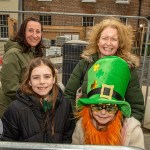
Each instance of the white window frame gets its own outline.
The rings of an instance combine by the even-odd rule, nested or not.
[[[0,26],[0,39],[7,39],[9,35],[8,28],[8,18],[6,21],[6,18],[10,17],[9,16],[9,14],[0,14],[0,21],[1,19]],[[5,21],[4,19],[5,18]],[[2,24],[1,25],[1,23],[2,23]],[[2,31],[3,30],[5,31]]]
[[[40,15],[40,21],[42,25],[48,25],[48,26],[51,25],[51,16],[50,15]],[[43,18],[45,17],[46,19],[41,20],[41,16]],[[48,20],[48,17],[50,17],[50,21]],[[47,17],[47,18],[46,17]]]
[[[82,0],[82,2],[96,2],[96,0]]]
[[[126,26],[128,22],[128,18],[120,18],[121,22],[125,24]]]
[[[37,0],[40,1],[53,1],[51,0]]]
[[[94,17],[87,16],[83,16],[82,18],[82,26],[86,27],[87,26],[93,26],[94,24]],[[84,17],[86,17],[88,19],[89,18],[93,18],[93,22],[88,22],[90,21],[83,22],[84,21]],[[93,25],[88,25],[88,24],[92,24]],[[86,23],[86,25],[83,24]]]
[[[119,4],[129,4],[130,2],[130,0],[116,0],[116,3]]]

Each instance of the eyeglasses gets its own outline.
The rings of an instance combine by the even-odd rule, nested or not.
[[[115,114],[117,112],[118,108],[116,104],[112,105],[113,104],[97,104],[89,106],[91,107],[92,111],[96,111],[96,112],[100,111],[104,109],[110,114],[113,113],[111,114]]]

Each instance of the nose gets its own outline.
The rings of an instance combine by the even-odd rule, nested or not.
[[[32,35],[35,39],[37,36],[37,34],[35,30]]]
[[[111,45],[111,39],[108,39],[106,42],[107,45]]]
[[[45,82],[43,77],[41,77],[40,80],[40,84],[44,84]]]
[[[100,112],[102,113],[100,114],[104,114],[103,115],[107,113],[108,112],[104,109],[103,108]]]

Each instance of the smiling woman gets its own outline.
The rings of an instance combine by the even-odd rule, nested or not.
[[[38,45],[38,44],[41,40],[42,33],[41,35],[42,31],[41,30],[41,24],[39,22],[31,21],[29,22],[28,23],[26,29],[26,40],[28,44],[32,47],[34,47]]]
[[[1,140],[6,141],[13,141],[32,142],[55,143],[71,143],[72,139],[72,134],[74,130],[75,124],[72,110],[71,103],[63,98],[63,94],[62,90],[58,87],[57,82],[57,74],[53,65],[49,59],[39,57],[32,60],[26,72],[25,77],[17,93],[17,97],[16,99],[5,112],[2,118],[3,125],[4,129],[2,135]]]
[[[75,108],[76,91],[80,88],[82,92],[82,97],[87,97],[87,89],[88,85],[87,83],[88,79],[87,72],[96,61],[106,56],[117,56],[125,60],[130,68],[131,78],[127,87],[125,95],[125,100],[128,101],[131,106],[132,112],[131,110],[131,115],[139,121],[142,122],[142,121],[144,114],[144,101],[142,91],[140,87],[138,76],[136,70],[139,66],[139,61],[140,63],[138,56],[134,55],[132,49],[133,35],[133,31],[131,26],[123,24],[118,18],[111,17],[107,18],[106,18],[99,23],[94,26],[88,37],[89,37],[88,42],[89,43],[81,55],[82,58],[76,66],[71,74],[70,78],[65,88],[65,96],[69,101],[70,99],[74,108]],[[113,76],[112,79],[114,78]]]
[[[42,49],[43,48],[42,41],[42,27],[41,23],[36,19],[31,17],[26,19],[22,22],[22,23],[18,32],[16,36],[15,36],[11,39],[4,45],[4,49],[5,53],[2,61],[3,61],[1,72],[1,78],[2,88],[0,92],[0,118],[4,112],[10,104],[12,101],[16,99],[16,92],[19,86],[19,85],[22,81],[24,73],[31,59],[38,57],[43,56]]]

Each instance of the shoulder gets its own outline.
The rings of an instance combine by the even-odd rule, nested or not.
[[[82,126],[82,119],[81,118],[77,121],[75,129],[72,136],[72,144],[84,144],[84,132]]]
[[[5,60],[10,59],[16,57],[17,60],[18,56],[21,56],[22,54],[22,50],[16,47],[13,47],[9,49],[4,55],[3,59]]]
[[[139,78],[137,69],[133,68],[131,68],[130,71],[131,78],[130,76],[130,82],[132,82],[134,84],[139,84]]]
[[[144,148],[144,135],[141,127],[141,123],[136,119],[133,117],[125,119],[124,124],[122,131],[122,133],[125,133],[121,135],[123,135],[123,140],[124,138],[123,142],[124,144],[130,146],[134,146],[142,148]]]
[[[59,86],[58,88],[59,90],[58,95],[56,99],[55,108],[59,107],[60,106],[61,106],[67,109],[68,107],[68,110],[71,105],[71,102],[70,101],[65,99],[64,96],[64,94],[61,88]]]
[[[8,41],[4,46],[5,54],[13,52],[19,52],[23,50],[23,47],[16,42]]]
[[[81,128],[82,126],[82,118],[81,117],[78,121],[77,120],[76,127]]]
[[[33,57],[33,53],[31,52],[27,53],[23,53],[21,49],[14,47],[16,48],[12,48],[5,53],[3,57],[3,64],[6,64],[22,62],[21,64],[24,63],[26,63],[30,61],[30,59],[34,58]]]
[[[132,132],[132,131],[136,129],[134,128],[137,128],[141,130],[143,130],[141,128],[141,124],[138,120],[133,117],[129,118],[126,118],[124,121],[124,127],[128,128],[128,131]]]
[[[77,136],[80,132],[80,136],[83,136],[84,133],[83,132],[82,122],[82,118],[81,118],[76,122],[75,131],[74,129],[74,134],[77,134]]]
[[[124,130],[126,130],[126,133],[129,134],[134,133],[136,135],[144,133],[142,131],[141,124],[138,120],[133,117],[129,118],[127,118],[124,120],[123,129]]]
[[[70,100],[65,99],[63,95],[63,98],[62,98],[60,103],[58,104],[61,105],[63,108],[64,109],[67,111],[70,111],[71,107],[71,103]]]
[[[13,119],[16,115],[16,118],[19,114],[19,111],[22,109],[23,105],[17,100],[16,100],[11,103],[11,104],[4,113],[3,118],[6,118],[4,117],[8,118],[12,118]]]

